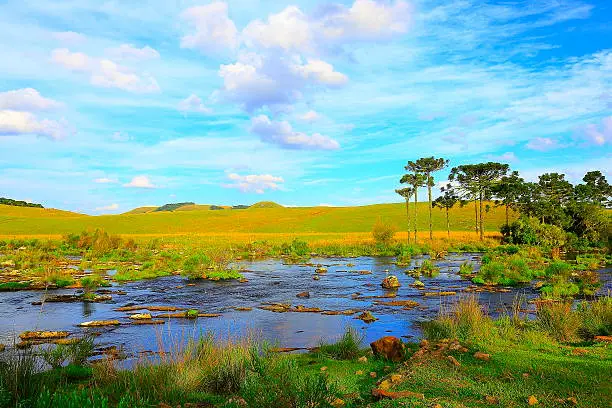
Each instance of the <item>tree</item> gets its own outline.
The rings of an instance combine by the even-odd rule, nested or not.
[[[525,192],[526,186],[523,178],[519,177],[519,173],[517,171],[513,171],[510,175],[501,177],[499,183],[494,186],[492,190],[493,194],[497,199],[497,205],[505,205],[505,212],[506,226],[509,226],[509,208],[517,209],[519,199]]]
[[[546,173],[539,176],[538,186],[539,200],[537,207],[537,214],[542,223],[547,223],[562,226],[566,226],[570,221],[564,210],[569,202],[574,198],[574,190],[572,185],[569,181],[565,180],[565,175],[558,173]]]
[[[449,176],[449,181],[458,183],[456,188],[465,196],[478,201],[479,205],[478,215],[478,228],[481,240],[485,239],[483,226],[484,222],[483,213],[483,202],[491,197],[493,188],[508,171],[510,165],[493,162],[488,162],[478,164],[457,166],[452,169]]]
[[[409,161],[405,169],[418,173],[423,174],[427,183],[428,191],[429,219],[429,223],[430,239],[433,239],[432,214],[432,188],[434,184],[434,180],[432,173],[439,171],[448,166],[449,160],[442,158],[436,158],[432,156],[432,157],[421,158],[414,162],[413,161]]]
[[[454,191],[451,184],[449,184],[441,189],[444,194],[433,201],[433,206],[441,209],[445,209],[446,213],[446,218],[447,230],[448,238],[450,238],[450,229],[449,210],[455,206],[460,201],[460,197]]]
[[[580,184],[575,187],[575,191],[576,199],[581,202],[598,205],[607,208],[611,206],[612,187],[608,182],[603,174],[599,171],[592,171],[587,173],[583,178],[584,184]]]
[[[417,212],[418,192],[418,188],[425,186],[425,177],[423,174],[415,173],[409,173],[402,176],[399,183],[411,185],[414,193],[414,204],[415,202],[414,211],[414,238],[415,244],[417,241]]]
[[[410,243],[410,235],[411,225],[409,205],[410,199],[414,193],[414,189],[411,187],[405,187],[407,188],[397,189],[394,191],[401,196],[404,197],[406,205],[407,223],[408,238],[407,239],[409,245]]]

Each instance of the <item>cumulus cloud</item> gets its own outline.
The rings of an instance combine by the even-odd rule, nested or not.
[[[181,38],[181,48],[196,49],[205,53],[217,53],[236,48],[239,42],[238,37],[238,31],[234,23],[228,16],[228,7],[226,3],[220,2],[214,2],[207,5],[192,7],[184,11],[181,16],[183,20],[187,21],[196,31]]]
[[[82,43],[86,41],[86,37],[83,34],[72,31],[66,31],[62,32],[56,32],[52,33],[53,38],[61,42],[68,44],[74,45]]]
[[[109,53],[119,59],[146,60],[161,58],[159,52],[149,46],[145,46],[141,48],[136,47],[131,44],[123,44],[118,47],[109,49]]]
[[[249,112],[265,107],[283,110],[283,108],[294,103],[302,98],[303,92],[306,87],[320,85],[332,88],[345,84],[348,79],[345,75],[335,71],[332,65],[320,60],[309,60],[305,65],[299,58],[273,53],[263,54],[247,53],[240,56],[239,60],[233,64],[221,65],[219,73],[224,82],[220,94],[223,98],[237,103]]]
[[[194,94],[192,94],[178,104],[178,110],[184,113],[191,112],[195,112],[205,114],[211,113],[211,109],[205,106],[201,98]]]
[[[95,208],[96,211],[113,211],[119,209],[119,205],[115,203],[109,205]]]
[[[151,189],[156,188],[156,187],[147,176],[135,176],[130,182],[123,185],[125,187],[130,188],[134,188]]]
[[[612,140],[612,116],[608,116],[601,120],[601,125],[597,124],[589,124],[584,127],[579,134],[579,138],[586,142],[588,144],[599,146],[604,146],[602,145],[609,144]]]
[[[527,142],[526,146],[528,149],[540,151],[546,151],[556,149],[560,147],[558,141],[551,138],[545,137],[537,137]]]
[[[30,112],[35,111],[42,111],[56,109],[62,106],[62,104],[51,99],[41,96],[39,92],[32,88],[24,88],[0,93],[0,109],[4,109]]]
[[[95,86],[110,88],[117,88],[130,92],[145,93],[156,92],[160,90],[158,83],[153,77],[146,73],[139,75],[127,68],[107,59],[94,58],[82,53],[72,52],[65,48],[53,50],[51,60],[55,63],[75,72],[90,74],[90,83]]]
[[[270,15],[266,21],[256,20],[248,24],[243,33],[245,41],[249,46],[269,49],[274,48],[287,51],[311,54],[341,46],[346,42],[378,40],[405,33],[408,29],[412,18],[412,9],[406,1],[382,2],[371,0],[357,0],[349,7],[337,4],[331,5],[321,8],[313,15],[308,15],[296,6],[289,6],[277,14]]]
[[[317,121],[321,119],[321,115],[317,112],[313,110],[309,111],[299,115],[297,115],[297,119],[304,122],[312,123]]]
[[[0,110],[0,135],[9,135],[34,134],[56,140],[63,139],[69,132],[67,124],[63,121],[59,121],[44,119],[39,119],[33,114],[29,112],[16,111],[12,110]]]
[[[309,135],[294,130],[289,122],[285,121],[272,121],[267,115],[260,115],[252,118],[250,131],[259,136],[263,142],[274,144],[287,149],[318,150],[335,150],[340,148],[339,142],[327,136],[316,133]]]
[[[101,177],[103,178],[98,178],[94,179],[94,182],[100,184],[111,184],[119,182],[118,181],[118,180],[113,178]]]
[[[280,184],[284,183],[283,178],[274,176],[267,174],[258,175],[254,174],[248,175],[240,175],[236,173],[228,173],[227,178],[232,182],[222,184],[223,187],[228,188],[236,188],[243,192],[253,192],[259,194],[263,194],[267,190],[276,190],[280,189]]]

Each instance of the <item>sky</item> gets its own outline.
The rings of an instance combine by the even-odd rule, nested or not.
[[[428,156],[448,158],[451,166],[486,161],[506,162],[531,181],[544,172],[564,172],[572,182],[578,182],[586,171],[601,170],[611,179],[612,137],[612,3],[606,0],[527,0],[505,1],[467,0],[307,0],[147,1],[61,0],[0,0],[0,196],[91,214],[121,213],[140,206],[180,202],[233,205],[269,200],[290,206],[353,205],[400,201],[395,192],[406,161]],[[447,178],[448,169],[435,174],[440,184]]]

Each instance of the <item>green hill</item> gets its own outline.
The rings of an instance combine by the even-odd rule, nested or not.
[[[270,201],[262,201],[254,204],[249,207],[253,209],[264,208],[285,208],[285,207],[277,203]]]

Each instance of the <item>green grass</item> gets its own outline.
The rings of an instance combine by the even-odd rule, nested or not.
[[[333,233],[370,232],[377,219],[382,219],[401,231],[406,229],[405,204],[379,204],[359,207],[306,207],[286,208],[282,207],[264,208],[253,207],[243,211],[211,211],[207,209],[187,211],[159,212],[151,212],[147,209],[140,209],[132,213],[118,215],[88,216],[56,210],[4,206],[0,206],[0,221],[3,235],[53,235],[73,233],[79,233],[84,230],[103,229],[109,233],[126,235],[135,234],[168,235],[179,234],[242,233]],[[451,230],[456,231],[473,231],[473,206],[469,205],[465,207],[458,207],[451,210]],[[497,231],[504,222],[504,213],[501,208],[493,207],[485,216],[485,224],[487,231]],[[433,228],[437,231],[446,231],[446,222],[444,214],[439,211],[433,211]],[[427,203],[419,203],[419,229],[424,232],[428,227]]]

